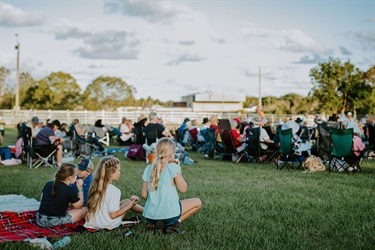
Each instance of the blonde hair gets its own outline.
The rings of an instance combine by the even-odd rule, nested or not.
[[[106,157],[102,158],[98,165],[95,175],[88,193],[87,208],[86,221],[90,219],[96,212],[100,208],[101,204],[106,192],[106,190],[112,175],[116,171],[120,164],[119,159],[111,156]]]
[[[75,175],[77,171],[77,169],[76,165],[69,163],[65,163],[61,165],[55,175],[55,180],[53,186],[52,185],[51,197],[55,196],[57,189],[58,184],[64,181],[69,177]]]
[[[161,164],[161,160],[174,154],[175,152],[176,146],[173,140],[166,137],[159,139],[155,147],[156,158],[154,162],[153,163],[151,172],[150,177],[150,190],[153,191],[158,189],[162,168]]]
[[[211,116],[210,120],[211,124],[217,125],[218,121],[218,117],[214,115],[212,116]]]

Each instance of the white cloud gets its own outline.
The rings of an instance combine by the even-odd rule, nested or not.
[[[192,54],[182,54],[175,59],[167,63],[169,65],[178,65],[184,62],[199,62],[203,60],[205,60],[205,58],[198,55]]]
[[[328,54],[332,52],[332,51],[317,42],[313,39],[306,35],[300,30],[287,30],[282,32],[282,36],[279,40],[275,42],[276,47],[279,49],[290,52],[299,53],[303,53],[310,52],[308,53]]]
[[[189,10],[186,6],[180,3],[169,1],[152,1],[130,0],[123,0],[119,1],[117,0],[108,1],[105,5],[106,11],[110,13],[122,12],[125,15],[143,18],[151,22],[164,22],[175,21],[183,17],[184,14]]]
[[[42,24],[44,19],[42,15],[34,13],[24,11],[9,4],[2,2],[0,2],[0,20],[1,26],[10,27],[22,27],[37,26]]]
[[[305,55],[301,57],[299,61],[296,61],[292,63],[299,64],[316,64],[320,63],[323,59],[320,55],[316,54],[313,54],[311,58],[309,55]]]
[[[81,57],[89,59],[103,59],[118,60],[137,59],[139,52],[140,41],[133,32],[129,32],[120,30],[103,30],[99,32],[88,30],[83,27],[73,25],[65,20],[54,26],[55,33],[55,37],[57,40],[76,39],[80,39],[84,45],[74,50],[75,54]]]

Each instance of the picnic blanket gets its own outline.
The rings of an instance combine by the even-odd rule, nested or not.
[[[80,232],[80,226],[84,225],[84,221],[72,224],[64,224],[64,225],[46,228],[39,227],[36,223],[36,211],[15,212],[9,211],[4,212],[0,212],[0,243],[10,241],[22,241],[29,238],[33,239],[36,238],[45,236],[48,237],[60,237]]]
[[[22,241],[26,239],[33,239],[44,236],[49,237],[59,237],[80,232],[81,228],[84,223],[84,221],[72,224],[67,224],[55,227],[45,228],[39,227],[36,223],[36,210],[38,209],[40,204],[37,200],[20,195],[0,195],[0,243],[10,241]]]

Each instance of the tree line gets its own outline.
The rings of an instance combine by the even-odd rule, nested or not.
[[[343,62],[337,59],[330,58],[328,61],[322,62],[310,70],[310,75],[312,87],[307,97],[292,93],[279,97],[269,96],[261,97],[265,113],[284,114],[318,113],[325,112],[330,114],[351,111],[361,114],[375,114],[375,65],[366,71],[362,71],[349,61]],[[135,99],[136,88],[118,77],[100,76],[93,80],[83,91],[74,78],[70,74],[62,72],[54,72],[44,78],[38,80],[34,79],[29,72],[24,72],[20,74],[19,89],[19,102],[22,109],[81,110],[113,110],[119,107],[130,106],[150,107],[155,104],[167,107],[174,106],[172,101],[163,102],[152,97]],[[0,67],[0,109],[12,109],[15,104],[15,93],[14,86],[5,85],[6,80],[11,72],[4,67]],[[258,98],[247,96],[243,107],[258,105]]]

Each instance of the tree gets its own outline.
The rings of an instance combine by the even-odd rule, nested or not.
[[[344,112],[347,110],[354,110],[358,107],[362,107],[365,100],[362,100],[371,92],[370,85],[366,84],[363,78],[364,74],[349,61],[342,63],[338,60],[330,58],[328,62],[321,63],[310,71],[310,76],[313,84],[313,88],[309,95],[319,100],[322,111],[336,113]]]
[[[10,72],[7,68],[3,67],[0,67],[0,106],[2,106],[3,102],[3,97],[5,97],[5,81],[7,78]]]
[[[133,94],[135,92],[135,88],[119,78],[106,76],[100,76],[94,80],[91,84],[89,84],[83,94],[84,101],[83,103],[85,108],[91,110],[105,110],[118,108],[118,107],[134,105],[135,101]]]
[[[21,105],[25,108],[42,109],[73,109],[81,102],[80,88],[75,79],[69,74],[61,72],[55,72],[44,78],[36,82],[35,86],[30,86],[27,90],[27,94]]]
[[[28,72],[24,72],[20,74],[19,91],[19,98],[21,106],[22,109],[24,101],[26,99],[29,94],[28,91],[31,87],[35,86],[36,82]]]

